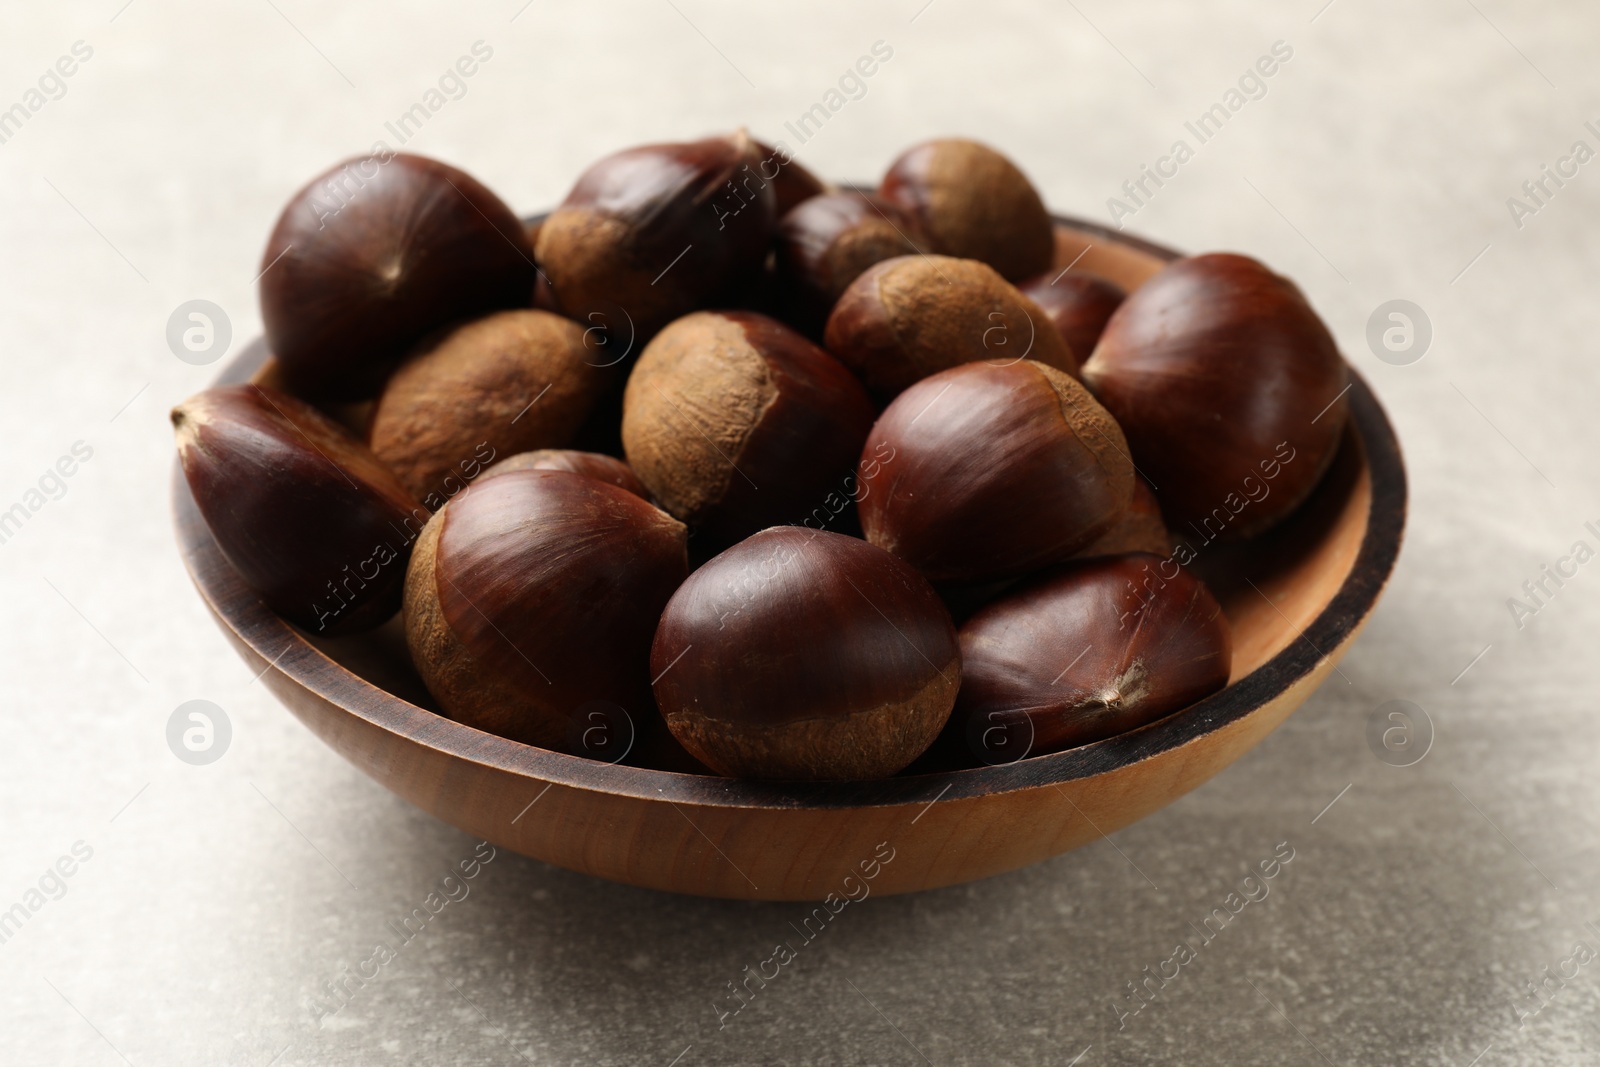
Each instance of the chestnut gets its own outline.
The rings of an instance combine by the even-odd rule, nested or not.
[[[774,218],[781,219],[803,201],[830,192],[829,185],[794,159],[783,146],[773,146],[758,140],[755,145],[760,157],[759,176],[772,184],[775,202]]]
[[[1074,353],[1082,360],[1086,360],[1094,350],[1107,322],[1126,296],[1121,287],[1106,279],[1084,272],[1048,272],[1019,283],[1017,289],[1037,304],[1055,325]]]
[[[966,139],[936,139],[913,146],[895,160],[880,183],[878,193],[910,215],[938,253],[985,262],[1010,281],[1017,281],[1049,269],[1054,255],[1054,226],[1039,194],[1027,177],[1008,158],[988,146]]]
[[[541,271],[537,271],[533,290],[532,307],[561,314],[560,305],[556,300],[548,277]],[[545,217],[541,217],[536,220],[525,224],[525,234],[527,246],[530,250],[536,247],[539,233]]]
[[[782,323],[753,312],[697,312],[673,322],[647,345],[629,378],[624,399],[622,438],[629,463],[663,508],[686,523],[703,528],[720,541],[731,542],[767,526],[798,522],[851,477],[873,419],[873,407],[861,384],[834,358]]]
[[[1325,325],[1295,285],[1251,258],[1232,254],[1209,254],[1177,260],[1144,283],[1115,311],[1083,373],[1085,382],[1121,425],[1140,471],[1150,479],[1168,523],[1191,527],[1207,539],[1244,537],[1260,533],[1291,513],[1313,490],[1337,452],[1347,414],[1348,371]]]
[[[643,731],[654,714],[650,692],[649,646],[663,607],[688,572],[684,526],[635,495],[609,483],[565,471],[532,469],[506,472],[473,485],[435,514],[421,534],[405,582],[405,626],[411,656],[427,687],[451,718],[491,733],[550,749],[583,752],[573,730],[590,712],[599,711],[608,730],[626,723]]]
[[[959,630],[964,682],[945,734],[987,763],[1000,763],[1102,740],[1146,725],[1190,705],[1227,685],[1231,667],[1232,639],[1229,622],[1205,585],[1171,560],[1143,552],[1072,563],[1038,577],[972,616]]]
[[[310,633],[331,637],[383,624],[399,608],[407,558],[429,515],[399,481],[361,442],[308,403],[253,383],[210,388],[172,409],[181,466],[195,502],[223,554],[242,579],[273,610]]]
[[[378,401],[369,436],[374,452],[394,469],[413,494],[435,511],[497,457],[534,449],[567,445],[620,371],[597,365],[585,343],[585,331],[578,323],[543,310],[521,309],[500,312],[457,327],[404,363],[388,381]]]
[[[1109,529],[1131,502],[1135,476],[1123,437],[1115,422],[1078,381],[1052,367],[1028,359],[1008,364],[969,363],[929,377],[906,390],[882,413],[867,438],[859,471],[859,515],[868,540],[907,561],[934,582],[972,584],[1014,577],[1067,559]]]
[[[676,317],[701,306],[763,266],[775,217],[775,195],[771,182],[760,175],[761,148],[743,132],[684,143],[646,145],[618,152],[591,165],[539,230],[535,254],[563,311],[582,320],[592,308],[622,307],[639,333],[648,336]]]
[[[560,470],[583,475],[613,484],[644,499],[649,499],[648,491],[625,461],[604,454],[566,449],[541,449],[511,455],[493,464],[481,473],[480,480],[517,470],[532,469]]]
[[[843,192],[811,197],[780,219],[775,239],[776,266],[779,284],[790,302],[789,314],[804,331],[819,335],[833,306],[851,282],[870,266],[887,259],[922,252],[910,235],[915,231],[914,224],[892,205],[872,195],[858,192]]]
[[[1130,504],[1099,537],[1075,554],[1081,558],[1137,552],[1144,552],[1164,556],[1171,554],[1174,547],[1172,535],[1166,526],[1154,493],[1144,479],[1136,475]]]
[[[355,401],[341,402],[324,400],[311,402],[313,406],[361,440],[367,439],[376,405],[375,398]],[[288,380],[281,365],[275,358],[268,356],[249,377],[248,383],[285,393],[294,393]]]
[[[934,740],[949,715],[962,674],[954,626],[931,586],[909,566],[862,540],[830,532],[780,527],[762,531],[730,548],[696,570],[669,600],[652,643],[651,660],[656,700],[674,737],[696,758],[724,775],[782,779],[856,779],[889,776],[909,764]]]
[[[261,264],[260,301],[266,340],[293,391],[308,398],[359,399],[372,396],[388,372],[420,338],[438,328],[500,308],[529,305],[536,271],[522,222],[493,193],[465,172],[430,158],[387,152],[341,163],[308,183],[285,207],[269,239]]]
[[[885,403],[915,382],[947,368],[974,361],[1011,362],[1029,358],[1075,376],[1078,372],[1078,359],[1038,305],[1011,286],[990,267],[977,261],[929,255],[892,257],[869,268],[850,283],[833,308],[826,325],[823,344],[861,379],[876,398]]]

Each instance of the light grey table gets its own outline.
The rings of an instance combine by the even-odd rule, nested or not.
[[[1600,549],[1595,484],[1600,162],[1577,163],[1575,142],[1600,150],[1599,14],[1575,0],[1532,9],[1504,1],[1072,4],[953,0],[753,6],[703,0],[567,5],[519,0],[439,4],[99,0],[91,5],[7,5],[0,45],[0,107],[22,104],[0,147],[0,511],[22,502],[30,517],[0,545],[4,744],[0,751],[0,910],[21,903],[29,917],[0,944],[0,1062],[19,1065],[582,1064],[1596,1064],[1600,1055],[1600,918],[1595,655],[1600,622],[1600,563],[1587,563],[1520,620],[1507,604],[1580,541]],[[226,646],[188,584],[169,532],[170,407],[216,371],[175,359],[164,333],[175,308],[205,298],[229,316],[233,351],[260,329],[251,282],[277,207],[309,175],[385,135],[477,41],[493,54],[413,131],[408,147],[465,165],[523,211],[552,204],[584,164],[615,147],[748,124],[828,175],[872,178],[904,144],[943,132],[983,137],[1022,161],[1057,209],[1106,218],[1108,200],[1184,138],[1193,155],[1122,222],[1183,249],[1242,249],[1298,278],[1388,407],[1407,449],[1414,501],[1406,551],[1385,600],[1340,672],[1260,748],[1190,796],[1105,842],[1003,878],[856,907],[736,1017],[718,1019],[729,983],[769,952],[801,908],[677,898],[603,883],[501,853],[368,982],[346,979],[476,844],[397,800],[333,755],[276,704]],[[1285,841],[1295,857],[1282,874],[1136,1016],[1125,994],[1259,862]],[[1415,766],[1388,766],[1366,742],[1369,716],[1396,698],[1425,709],[1433,746]],[[225,708],[232,739],[216,763],[191,767],[168,750],[168,718],[191,698]],[[1422,359],[1382,362],[1368,343],[1368,317],[1389,300],[1413,301],[1432,326]],[[880,40],[893,54],[802,146],[786,130]],[[1188,129],[1275,45],[1290,53],[1204,143]],[[320,1018],[313,1003],[344,979],[349,1003]]]

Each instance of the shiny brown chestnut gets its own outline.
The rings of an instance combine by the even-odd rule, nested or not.
[[[803,201],[830,192],[830,185],[796,161],[783,145],[774,146],[758,140],[755,144],[761,161],[756,169],[759,177],[772,183],[775,203],[774,219],[781,219]]]
[[[511,455],[494,463],[481,473],[480,480],[518,470],[535,469],[560,470],[583,475],[613,484],[644,499],[649,500],[649,492],[626,462],[609,455],[599,453],[567,449],[541,449]]]
[[[775,194],[771,181],[761,177],[762,149],[740,130],[733,134],[691,142],[645,145],[615,153],[590,166],[539,230],[535,254],[563,311],[582,321],[594,309],[622,310],[641,336],[646,336],[739,283],[764,263],[775,218]]]
[[[1043,575],[972,616],[960,629],[964,681],[941,750],[963,747],[984,762],[994,764],[1099,741],[1159,720],[1225,687],[1230,673],[1233,640],[1227,618],[1205,585],[1169,559],[1143,552],[1073,563]]]
[[[824,334],[824,346],[859,377],[883,404],[917,381],[954,366],[979,360],[1000,364],[1027,359],[1046,364],[1075,377],[1079,360],[1039,306],[1010,285],[990,267],[975,260],[928,255],[908,255],[889,259],[871,266],[850,283],[831,311]]]
[[[1037,304],[1055,325],[1079,360],[1087,360],[1096,346],[1108,320],[1127,295],[1120,287],[1110,281],[1086,272],[1058,272],[1050,271],[1018,283],[1018,289]]]
[[[896,207],[870,194],[850,191],[811,197],[780,219],[774,243],[778,284],[790,303],[787,311],[796,325],[808,333],[819,336],[835,303],[852,281],[873,264],[892,258],[924,251],[911,238],[916,226]]]
[[[860,469],[859,514],[868,540],[907,561],[934,582],[979,583],[1014,577],[1065,560],[1109,529],[1131,502],[1135,476],[1120,429],[1078,381],[1048,365],[1026,360],[1003,365],[969,363],[927,378],[905,391],[884,411],[868,435]]]
[[[1136,475],[1132,498],[1128,506],[1098,538],[1074,554],[1079,558],[1141,552],[1167,556],[1173,552],[1173,538],[1166,526],[1156,496],[1144,479]]]
[[[396,472],[409,489],[434,511],[497,458],[533,449],[564,446],[570,442],[608,388],[620,378],[620,370],[596,365],[580,324],[543,310],[519,309],[497,313],[457,327],[404,363],[390,378],[377,403],[369,437],[374,452]]]
[[[684,526],[632,493],[608,483],[565,471],[531,469],[506,473],[476,483],[437,512],[420,536],[405,582],[405,628],[412,659],[428,688],[451,718],[491,733],[538,746],[584,754],[583,735],[592,712],[606,729],[646,730],[655,713],[650,693],[649,648],[660,612],[688,571]]]
[[[673,735],[698,759],[724,775],[781,779],[861,779],[889,776],[906,766],[932,742],[946,722],[960,683],[961,663],[953,625],[932,587],[906,564],[862,540],[828,532],[780,526],[760,532],[720,554],[694,572],[668,602],[652,645],[651,664],[657,701]]]
[[[1288,515],[1309,495],[1334,459],[1346,421],[1348,372],[1328,330],[1296,286],[1251,258],[1232,254],[1211,254],[1177,260],[1134,291],[1113,315],[1083,374],[1086,383],[1123,428],[1139,469],[1150,479],[1169,524],[1193,529],[1207,539],[1244,537],[1259,533]]]
[[[858,381],[837,360],[788,327],[754,312],[697,312],[673,322],[649,343],[631,374],[625,394],[622,433],[626,456],[636,474],[669,513],[727,543],[765,527],[800,521],[852,475],[873,418],[872,404]]]
[[[312,634],[331,636],[379,626],[399,609],[407,558],[429,515],[393,474],[362,443],[309,404],[269,388],[246,384],[208,388],[172,410],[181,467],[197,505],[225,558],[270,608]]]
[[[312,180],[284,208],[261,259],[260,300],[266,339],[294,392],[309,398],[349,400],[372,396],[386,375],[426,333],[499,308],[529,305],[536,271],[522,222],[493,193],[465,172],[429,158],[389,152],[344,162]]]
[[[945,255],[984,261],[1009,280],[1017,281],[1049,269],[1054,251],[1053,223],[1036,189],[1016,165],[996,150],[974,141],[962,139],[936,139],[913,146],[894,161],[879,186],[879,195],[898,205],[914,219],[933,246],[932,250]]]
[[[368,436],[376,403],[375,398],[345,402],[323,400],[309,402],[319,411],[330,418],[359,439],[365,441]],[[249,383],[279,392],[294,394],[280,363],[269,355],[248,379]]]

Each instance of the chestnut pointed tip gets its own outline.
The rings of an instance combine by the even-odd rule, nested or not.
[[[200,431],[216,418],[216,402],[209,390],[191,396],[173,407],[169,413],[169,419],[174,430],[180,455],[188,448],[198,443]]]

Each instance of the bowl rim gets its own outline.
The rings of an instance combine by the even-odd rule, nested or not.
[[[1327,658],[1336,657],[1373,609],[1397,562],[1407,511],[1407,479],[1398,440],[1372,389],[1348,361],[1350,422],[1364,444],[1372,497],[1357,557],[1331,600],[1289,645],[1251,673],[1193,705],[1137,730],[1092,744],[997,765],[871,780],[834,782],[775,782],[714,777],[610,764],[530,746],[475,729],[381,689],[338,663],[246,589],[227,563],[193,501],[180,465],[174,462],[173,499],[178,542],[192,580],[221,625],[265,663],[263,669],[380,730],[448,756],[539,782],[642,800],[731,808],[840,809],[980,797],[1092,778],[1159,755],[1238,722],[1312,675]],[[1052,215],[1054,223],[1136,249],[1170,262],[1182,253],[1081,218]],[[263,338],[255,339],[230,360],[211,386],[245,382],[268,356]]]

